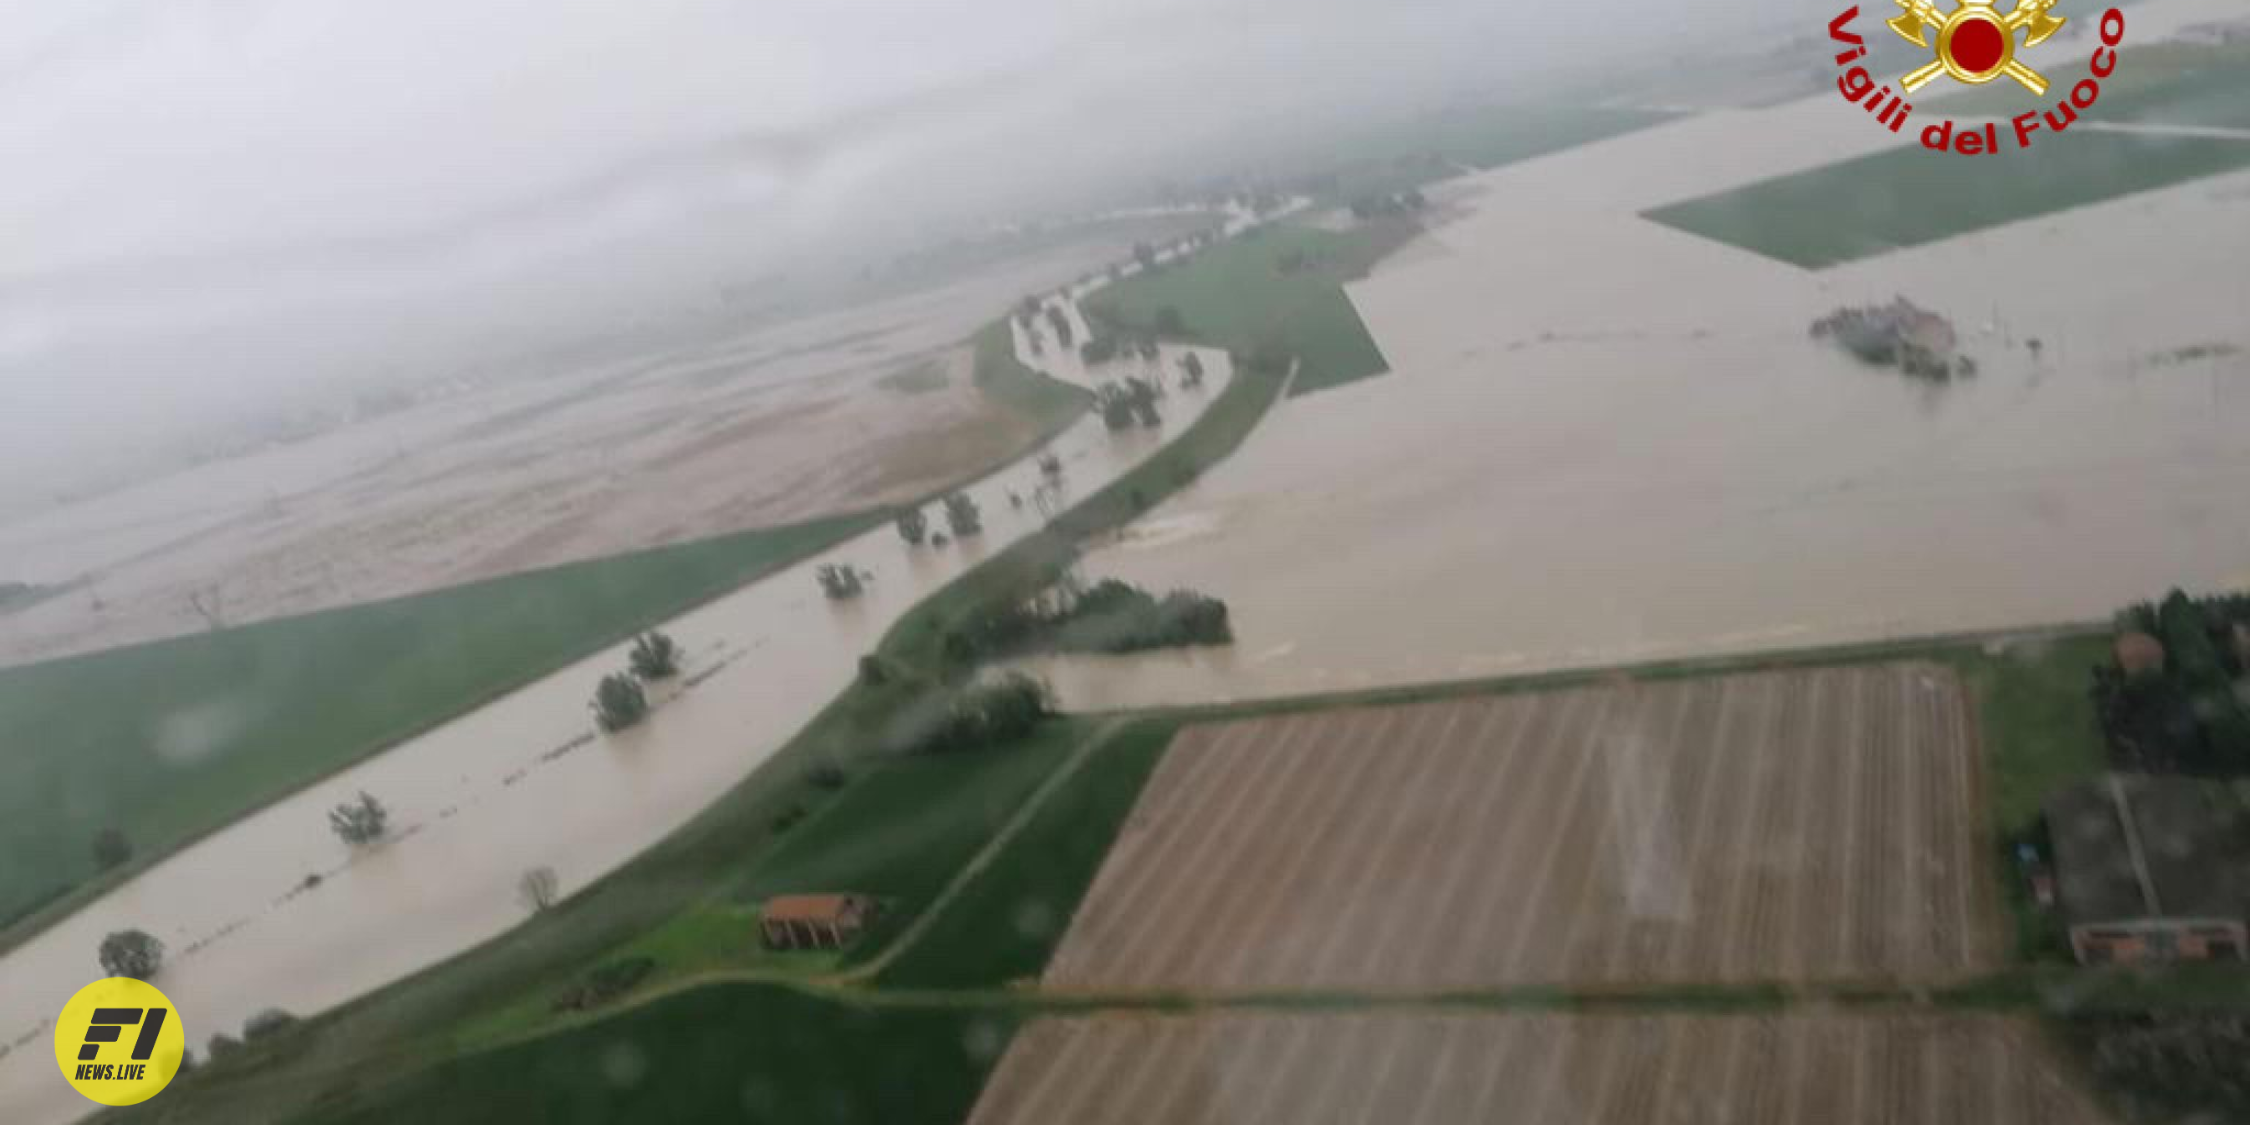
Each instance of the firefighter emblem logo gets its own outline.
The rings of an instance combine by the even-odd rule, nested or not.
[[[1981,85],[2006,75],[2036,95],[2046,92],[2048,80],[2016,58],[2018,32],[2024,33],[2022,48],[2035,47],[2053,35],[2068,21],[2049,12],[2056,0],[2020,0],[2003,16],[1990,0],[1961,0],[1950,14],[1940,13],[1930,0],[1895,0],[1905,13],[1885,22],[1898,36],[1920,47],[1934,47],[1936,60],[1907,74],[1900,83],[1909,94],[1944,74],[1966,84]]]

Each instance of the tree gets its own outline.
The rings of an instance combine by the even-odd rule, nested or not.
[[[244,1045],[240,1040],[224,1033],[219,1033],[212,1036],[208,1043],[206,1053],[208,1061],[215,1063],[240,1051]]]
[[[1059,456],[1051,451],[1043,451],[1037,459],[1037,467],[1043,476],[1049,478],[1059,478],[1063,472],[1063,462]]]
[[[93,859],[100,870],[108,870],[126,863],[133,856],[133,847],[122,831],[114,827],[101,829],[92,842]]]
[[[671,677],[679,671],[678,646],[669,636],[659,631],[651,631],[637,637],[629,656],[629,665],[633,675],[644,681],[652,681]]]
[[[156,975],[163,963],[165,947],[159,939],[137,928],[109,933],[99,945],[98,960],[103,970],[110,976],[147,980]]]
[[[1136,241],[1132,248],[1134,258],[1143,273],[1153,272],[1158,264],[1155,248],[1149,243],[1145,241]]]
[[[558,900],[559,880],[552,867],[542,866],[526,871],[519,881],[518,892],[520,901],[533,912],[544,912]]]
[[[1198,354],[1189,350],[1180,358],[1179,365],[1183,375],[1181,385],[1190,388],[1202,386],[1205,376],[1205,367]]]
[[[299,1017],[279,1008],[266,1008],[245,1020],[242,1032],[242,1042],[246,1044],[255,1042],[281,1034],[299,1023]]]
[[[1074,331],[1068,317],[1059,306],[1049,306],[1046,311],[1046,316],[1060,346],[1067,350],[1074,346]]]
[[[943,501],[948,523],[955,537],[960,538],[981,534],[981,510],[965,492],[955,492],[946,496]]]
[[[357,800],[340,804],[330,811],[329,818],[332,829],[339,838],[349,845],[358,846],[372,843],[382,838],[387,830],[388,813],[385,807],[364,790],[357,794]]]
[[[896,522],[897,532],[908,545],[919,546],[925,541],[928,524],[927,518],[917,506],[907,510],[899,515]]]
[[[617,672],[603,678],[590,705],[595,714],[598,726],[605,732],[615,732],[636,724],[644,718],[648,710],[646,695],[640,683],[631,676]]]

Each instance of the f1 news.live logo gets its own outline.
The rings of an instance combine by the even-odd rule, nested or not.
[[[94,1010],[83,1044],[79,1049],[76,1080],[137,1080],[146,1077],[147,1063],[156,1049],[170,1010],[160,1007],[143,1008],[107,1007]],[[95,1062],[105,1045],[118,1042],[127,1028],[138,1028],[128,1062]]]
[[[141,1103],[163,1091],[184,1065],[186,1029],[178,1005],[149,982],[127,977],[111,977],[88,984],[69,999],[53,1023],[53,1048],[61,1079],[90,1100],[108,1106],[123,1106]]]

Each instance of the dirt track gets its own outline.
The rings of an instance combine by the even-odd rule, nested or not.
[[[1928,664],[1891,664],[1608,686],[1282,717],[1196,727],[1183,733],[1143,794],[1048,970],[1049,988],[1229,991],[1325,988],[1404,991],[1522,984],[1942,978],[1996,966],[1995,925],[1982,893],[1974,810],[1977,782],[1961,689],[1949,672]]]
[[[969,1125],[1123,1122],[1361,1122],[1408,1125],[1471,1121],[1501,1123],[1827,1123],[1915,1122],[1919,1125],[2090,1125],[2105,1119],[2092,1103],[2064,1079],[2030,1026],[1997,1016],[1579,1016],[1386,1012],[1079,1017],[1038,1022],[1019,1035],[986,1087]]]

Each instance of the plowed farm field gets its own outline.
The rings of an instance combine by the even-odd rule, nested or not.
[[[1657,1121],[1699,1125],[1918,1123],[1922,1125],[2096,1125],[2106,1118],[2060,1071],[2034,1027],[2000,1016],[1653,1016],[1299,1012],[1171,1016],[1097,1016],[1042,1020],[1019,1034],[981,1095],[969,1125],[1305,1122],[1419,1125],[1473,1121],[1507,1125],[1639,1125]]]
[[[1961,684],[1937,664],[1890,663],[1593,686],[1208,724],[1183,731],[1144,791],[1050,964],[1044,982],[1052,988],[1239,992],[1314,988],[1403,991],[1558,984],[1944,979],[1998,966],[1997,920],[1985,894],[1975,744]]]

